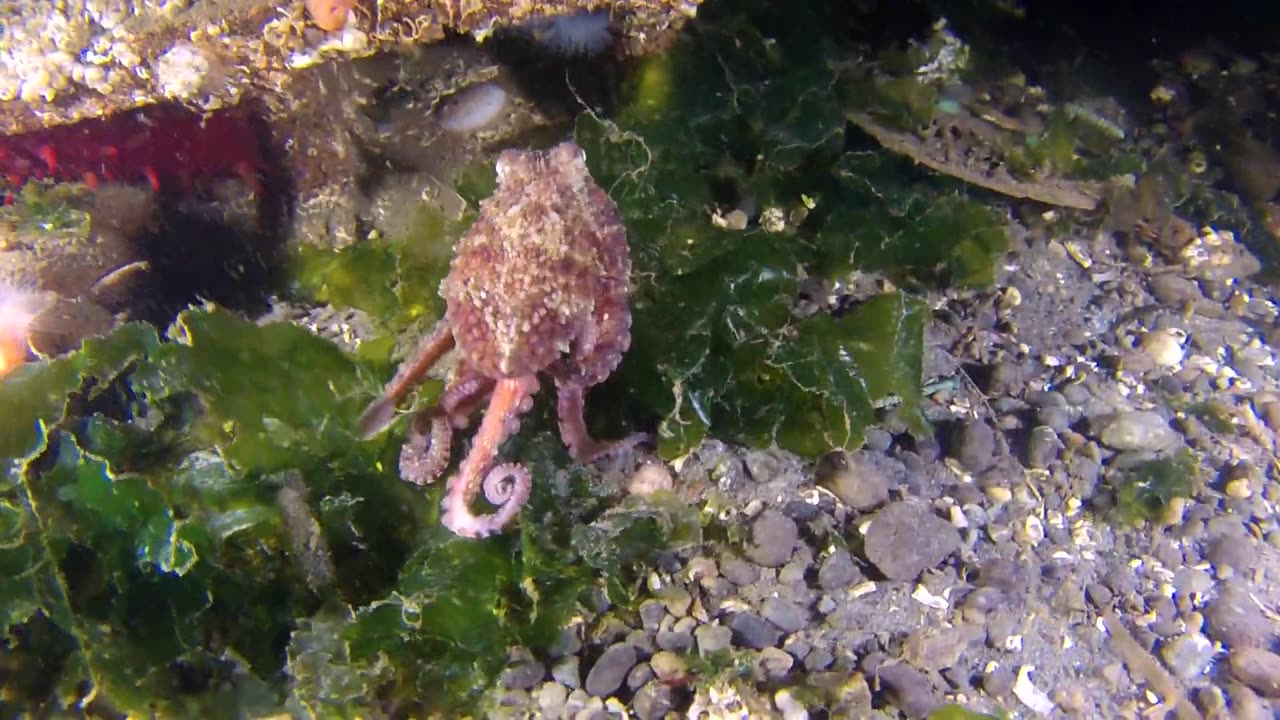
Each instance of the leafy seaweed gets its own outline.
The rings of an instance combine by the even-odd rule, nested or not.
[[[990,282],[995,258],[1007,244],[999,217],[941,183],[922,182],[899,160],[883,152],[849,152],[836,74],[811,10],[788,10],[785,18],[774,17],[774,8],[753,6],[747,15],[716,16],[697,27],[689,41],[639,65],[627,87],[621,107],[608,119],[586,114],[574,130],[596,178],[610,191],[629,229],[635,273],[633,348],[608,387],[636,398],[646,413],[659,417],[660,452],[667,457],[682,455],[710,434],[759,446],[774,444],[811,457],[834,447],[856,447],[878,407],[894,403],[917,430],[925,425],[918,408],[924,307],[907,295],[891,292],[838,318],[823,314],[803,319],[792,310],[805,274],[839,281],[853,272],[881,271],[903,285],[941,280],[974,285]],[[755,218],[738,230],[723,220],[727,213],[755,208]]]
[[[394,477],[400,429],[369,443],[354,437],[355,417],[376,392],[396,337],[421,329],[443,314],[437,291],[452,245],[468,222],[424,207],[406,237],[374,239],[344,249],[300,251],[292,286],[298,296],[367,312],[380,333],[354,357],[296,325],[259,325],[212,306],[185,311],[164,336],[149,326],[130,323],[62,358],[22,366],[1,380],[0,614],[14,637],[5,698],[60,712],[93,702],[102,710],[138,715],[230,717],[285,712],[337,717],[462,711],[501,669],[508,646],[546,647],[590,592],[602,588],[615,603],[629,603],[655,551],[702,541],[698,513],[662,493],[609,507],[551,433],[524,432],[503,449],[538,478],[517,532],[481,542],[453,538],[436,523],[441,487],[421,492]],[[909,289],[928,282],[982,283],[1004,242],[998,219],[954,189],[846,136],[841,86],[832,67],[844,51],[822,40],[823,10],[751,2],[707,7],[700,23],[669,51],[636,67],[608,119],[589,112],[573,128],[595,176],[617,201],[630,232],[634,267],[634,341],[619,371],[591,397],[592,420],[628,427],[656,424],[663,455],[680,456],[708,435],[811,455],[860,444],[863,429],[888,405],[923,430],[919,401],[925,305],[907,292],[891,291],[834,312],[801,313],[795,306],[803,284],[814,278],[836,284],[872,270]],[[489,192],[491,169],[465,173],[458,192],[473,205]],[[524,427],[553,428],[554,405],[541,397]]]
[[[937,708],[928,714],[928,720],[999,720],[1009,716],[1004,711],[996,715],[969,710],[959,705],[953,704],[948,704]]]
[[[292,261],[293,291],[297,296],[337,307],[359,309],[368,314],[383,334],[379,337],[364,339],[360,355],[365,360],[384,360],[394,338],[409,329],[428,327],[443,315],[443,302],[438,293],[439,283],[446,273],[453,243],[469,223],[469,214],[454,219],[424,203],[413,210],[415,216],[409,232],[399,237],[376,237],[339,249],[307,246],[299,249]],[[486,170],[492,183],[492,167],[472,169],[466,180],[472,182]]]
[[[89,229],[90,213],[86,208],[91,197],[89,190],[85,185],[70,183],[57,183],[48,180],[26,182],[16,194],[7,194],[8,201],[0,204],[0,232],[11,228],[25,235],[48,239],[55,238],[73,239],[86,237]]]
[[[1169,457],[1146,460],[1124,469],[1113,470],[1111,483],[1115,491],[1115,515],[1120,522],[1131,524],[1139,524],[1164,517],[1171,502],[1176,498],[1189,498],[1194,494],[1199,478],[1199,467],[1197,458],[1191,450],[1184,448]]]
[[[295,618],[308,616],[317,605],[286,539],[287,517],[277,501],[278,483],[264,473],[286,465],[306,468],[308,481],[322,498],[347,494],[354,502],[382,509],[328,518],[344,596],[382,595],[408,551],[416,500],[393,479],[371,474],[378,450],[355,442],[349,427],[365,386],[357,367],[331,344],[289,325],[258,327],[222,310],[208,309],[183,313],[166,343],[148,325],[128,324],[66,357],[22,366],[0,382],[6,462],[0,498],[1,619],[25,638],[43,638],[50,644],[31,654],[65,657],[64,667],[44,671],[59,679],[57,705],[80,703],[83,679],[96,699],[121,712],[210,713],[232,701],[241,712],[278,706],[285,645]],[[349,562],[354,542],[377,560]],[[399,515],[407,532],[396,533],[386,520]],[[39,690],[34,686],[9,690],[19,697]],[[193,696],[173,690],[191,686]]]

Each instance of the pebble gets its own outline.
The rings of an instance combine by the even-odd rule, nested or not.
[[[1042,407],[1036,414],[1037,421],[1042,425],[1051,428],[1055,433],[1060,433],[1064,432],[1070,428],[1071,419],[1069,410],[1065,407],[1055,407]]]
[[[729,650],[732,642],[732,632],[729,627],[721,625],[701,625],[695,629],[693,633],[698,647],[698,653],[702,657]]]
[[[1178,444],[1180,437],[1177,432],[1170,427],[1163,416],[1153,411],[1126,411],[1095,419],[1090,423],[1097,422],[1096,432],[1099,440],[1106,445],[1117,450],[1148,451],[1157,452],[1171,449]]]
[[[953,456],[967,470],[972,473],[978,473],[990,467],[994,462],[996,440],[994,428],[979,419],[964,423],[957,434],[952,447]]]
[[[667,613],[666,607],[660,600],[650,599],[644,601],[639,608],[639,615],[642,627],[649,630],[656,630]]]
[[[1017,678],[1011,668],[1001,665],[997,665],[989,670],[983,677],[982,681],[983,691],[995,698],[1006,698],[1011,695]]]
[[[781,567],[788,560],[799,537],[798,527],[794,521],[778,510],[768,508],[752,524],[752,542],[746,549],[745,553],[750,560],[764,567]]]
[[[1229,568],[1237,572],[1251,572],[1257,565],[1259,561],[1258,550],[1254,539],[1241,530],[1237,533],[1227,533],[1211,539],[1206,550],[1206,557],[1216,569]]]
[[[684,653],[691,650],[694,642],[693,632],[679,624],[667,630],[659,630],[655,639],[655,645],[662,650]],[[682,622],[687,619],[691,623],[697,623],[691,618],[682,618]]]
[[[809,720],[809,714],[807,710],[801,702],[795,698],[790,690],[784,688],[777,691],[774,696],[774,704],[781,713],[782,720]]]
[[[959,627],[951,627],[935,628],[931,627],[914,631],[907,639],[903,646],[902,655],[903,659],[915,667],[928,672],[937,672],[955,666],[959,660],[967,645],[966,631]]]
[[[759,677],[768,682],[776,682],[785,678],[794,664],[794,658],[784,650],[774,647],[765,647],[760,653],[756,660],[755,667]]]
[[[543,679],[546,673],[546,668],[538,661],[530,659],[518,663],[505,669],[502,674],[501,681],[505,687],[513,689],[528,690],[538,685]]]
[[[1161,656],[1175,675],[1185,681],[1193,680],[1203,674],[1208,668],[1213,659],[1215,652],[1213,642],[1198,632],[1182,634],[1161,647]]]
[[[1092,391],[1083,383],[1071,383],[1062,388],[1061,393],[1070,406],[1084,406],[1092,400]]]
[[[797,632],[806,627],[808,620],[808,612],[797,604],[779,597],[768,597],[762,605],[762,613],[763,617],[785,633],[789,634]]]
[[[1228,583],[1217,597],[1209,603],[1204,612],[1207,633],[1209,637],[1231,648],[1239,649],[1264,645],[1269,642],[1272,635],[1271,623],[1252,601],[1247,590],[1236,583]]]
[[[887,452],[892,445],[893,441],[893,435],[880,427],[868,427],[864,432],[864,441],[867,448],[876,452]]]
[[[1003,599],[1003,591],[993,587],[983,587],[977,589],[965,597],[963,604],[964,609],[981,614],[987,613],[999,606]]]
[[[1148,276],[1148,280],[1152,294],[1164,304],[1171,306],[1177,306],[1202,300],[1203,296],[1197,283],[1173,273],[1162,273]]]
[[[852,586],[863,579],[863,575],[854,562],[849,552],[843,548],[837,548],[821,565],[818,575],[818,583],[823,590],[831,592]]]
[[[1159,328],[1147,332],[1140,341],[1139,347],[1157,366],[1169,368],[1180,366],[1184,356],[1184,351],[1182,343],[1186,334],[1175,328]]]
[[[807,654],[804,659],[804,665],[806,669],[811,672],[815,672],[825,670],[829,667],[835,659],[831,652],[821,648],[818,648]]]
[[[554,664],[551,671],[552,677],[559,683],[571,689],[575,689],[581,687],[580,662],[579,656],[569,656],[561,659]]]
[[[644,686],[655,678],[655,672],[648,663],[642,662],[633,667],[627,674],[625,683],[627,687],[634,691]]]
[[[672,688],[660,682],[654,681],[647,684],[638,691],[632,700],[632,707],[636,716],[642,720],[659,720],[665,717],[675,709],[675,703]]]
[[[1182,567],[1175,571],[1174,586],[1178,593],[1182,595],[1188,595],[1198,593],[1202,594],[1208,592],[1212,587],[1213,581],[1209,573],[1204,570],[1188,567]]]
[[[856,510],[867,511],[884,504],[889,498],[889,480],[875,464],[859,454],[835,451],[820,458],[815,469],[815,482],[829,490],[843,502]]]
[[[569,691],[565,686],[554,682],[546,682],[539,687],[534,697],[536,702],[544,717],[559,717],[562,710],[566,705]]]
[[[1033,469],[1046,469],[1055,460],[1062,445],[1055,430],[1047,425],[1043,425],[1033,428],[1028,439],[1027,454],[1028,466]]]
[[[570,626],[562,629],[557,637],[548,650],[549,657],[555,658],[572,655],[576,654],[582,647],[582,643],[579,631],[578,626]]]
[[[885,663],[876,669],[875,674],[882,687],[886,688],[894,705],[910,718],[927,718],[939,704],[928,677],[908,665],[901,663]]]
[[[649,664],[656,678],[661,681],[667,682],[684,676],[687,668],[685,661],[677,653],[666,651],[660,651],[651,658]]]
[[[782,636],[782,632],[753,612],[739,612],[732,615],[727,623],[732,634],[732,638],[735,644],[749,648],[759,650],[776,645]]]
[[[732,583],[741,586],[749,585],[757,581],[760,576],[760,568],[745,561],[740,558],[731,556],[721,561],[720,566],[720,572],[723,577]]]
[[[1280,698],[1280,656],[1264,649],[1253,647],[1233,650],[1230,656],[1230,667],[1234,676],[1257,693],[1268,698]]]
[[[606,649],[590,670],[585,681],[584,688],[591,696],[604,697],[615,692],[622,684],[627,675],[637,663],[636,649],[628,643],[615,643]]]
[[[937,516],[924,504],[908,500],[892,503],[874,515],[866,532],[864,549],[868,560],[889,579],[902,581],[914,579],[927,569],[936,567],[960,547],[961,539],[957,530],[948,522]]]
[[[1275,720],[1275,716],[1268,703],[1246,686],[1238,682],[1232,682],[1228,689],[1230,700],[1230,707],[1232,720]]]
[[[688,590],[681,586],[677,585],[672,585],[667,587],[659,593],[660,599],[669,613],[676,617],[682,617],[687,614],[692,602],[692,597]]]
[[[628,493],[634,495],[647,496],[659,491],[671,491],[674,486],[674,481],[669,470],[661,463],[654,462],[643,465],[632,474],[628,481]]]

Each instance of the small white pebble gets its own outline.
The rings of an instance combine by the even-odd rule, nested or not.
[[[634,472],[628,482],[628,492],[633,495],[647,496],[657,491],[664,490],[668,491],[674,488],[674,480],[664,464],[654,462],[643,465]]]
[[[922,604],[933,609],[940,610],[945,610],[949,608],[949,602],[947,598],[933,594],[930,590],[923,585],[917,585],[911,597]]]
[[[1030,678],[1030,673],[1034,670],[1034,666],[1024,665],[1019,668],[1018,675],[1012,691],[1017,699],[1032,710],[1042,715],[1048,715],[1055,710],[1055,705],[1049,697],[1042,691],[1035,687]]]
[[[786,689],[781,689],[775,693],[774,698],[775,705],[782,714],[783,720],[808,720],[809,716],[806,708]]]
[[[872,593],[876,591],[877,587],[876,583],[873,581],[866,581],[853,587],[850,592],[854,598],[859,598]]]

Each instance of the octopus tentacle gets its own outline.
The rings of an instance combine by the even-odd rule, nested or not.
[[[417,415],[411,420],[399,458],[399,470],[401,478],[419,485],[424,485],[435,481],[448,465],[452,442],[452,429],[446,417],[432,411],[425,411]]]
[[[415,386],[420,383],[435,363],[455,345],[453,334],[447,323],[441,322],[432,333],[423,340],[416,349],[411,360],[403,364],[393,378],[385,387],[381,396],[364,411],[358,422],[358,438],[368,439],[385,429],[395,418],[396,405]]]
[[[435,481],[448,465],[452,443],[452,431],[456,428],[465,427],[468,414],[493,386],[493,380],[472,374],[453,379],[443,392],[435,407],[419,413],[410,423],[400,455],[399,466],[401,478],[422,486]]]
[[[458,535],[475,538],[484,537],[500,530],[513,519],[528,498],[530,482],[527,471],[517,465],[504,465],[490,470],[498,449],[518,421],[517,416],[529,403],[538,386],[536,376],[497,380],[491,396],[489,405],[470,451],[456,475],[450,478],[446,495],[442,503],[443,524]],[[482,488],[487,499],[497,498],[499,507],[493,514],[474,515],[471,508]],[[510,479],[508,483],[501,482],[505,477]]]
[[[469,373],[453,380],[439,397],[439,406],[449,419],[455,429],[461,429],[466,427],[474,410],[487,394],[491,392],[495,383],[493,379]]]
[[[486,475],[483,482],[483,493],[487,502],[499,508],[491,517],[491,524],[497,528],[503,527],[514,518],[516,514],[529,498],[532,484],[529,472],[522,465],[511,463],[495,466]]]
[[[652,440],[648,434],[638,433],[618,441],[600,442],[593,439],[586,428],[584,417],[585,391],[580,384],[560,382],[557,386],[557,400],[558,422],[562,438],[572,457],[579,462],[588,462],[610,454],[630,449],[637,445]]]

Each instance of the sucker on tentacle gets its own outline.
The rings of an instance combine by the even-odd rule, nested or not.
[[[434,482],[448,465],[452,442],[452,428],[446,417],[431,411],[425,411],[412,418],[399,459],[399,470],[401,478],[419,485],[424,485]],[[429,429],[422,426],[429,423]]]

